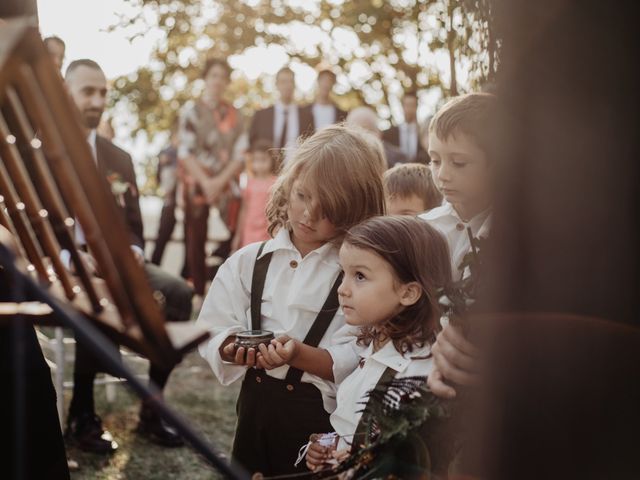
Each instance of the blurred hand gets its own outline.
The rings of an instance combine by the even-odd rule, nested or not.
[[[224,180],[219,177],[213,177],[202,180],[201,187],[203,191],[209,205],[214,205],[217,201],[223,192],[226,187]]]
[[[312,434],[309,440],[312,442],[307,451],[305,459],[307,468],[312,471],[321,470],[331,465],[330,461],[334,458],[333,454],[335,451],[335,446],[324,446],[317,442],[323,434]]]
[[[236,347],[235,342],[235,335],[232,335],[224,341],[219,350],[222,359],[228,362],[251,367],[256,366],[256,350],[253,348],[246,349],[243,347]]]
[[[477,348],[469,342],[457,328],[449,324],[438,334],[437,339],[432,348],[435,367],[429,376],[427,385],[435,395],[445,398],[453,398],[456,394],[456,390],[444,382],[450,382],[461,385],[468,386],[477,384],[480,376],[476,373],[479,353]]]

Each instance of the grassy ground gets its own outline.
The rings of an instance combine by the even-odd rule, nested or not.
[[[221,478],[190,448],[167,449],[157,446],[136,434],[137,417],[140,401],[123,385],[118,385],[116,399],[113,403],[107,402],[104,387],[96,386],[96,411],[102,417],[105,428],[111,432],[120,446],[113,456],[104,456],[86,453],[68,447],[68,456],[80,463],[80,469],[72,473],[72,480],[121,480],[144,479],[148,480],[181,479],[196,480]],[[239,383],[230,387],[223,387],[218,384],[206,362],[196,353],[192,353],[173,371],[165,392],[167,403],[188,419],[193,426],[225,453],[229,451],[236,419],[235,410],[235,400],[239,391]],[[70,392],[65,392],[67,406],[70,399]],[[142,372],[146,370],[143,366],[136,369]]]

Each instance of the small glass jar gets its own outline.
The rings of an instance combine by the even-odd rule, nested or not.
[[[273,331],[263,330],[249,330],[236,333],[235,344],[236,348],[243,347],[246,349],[253,348],[257,350],[260,344],[268,345],[275,337]]]

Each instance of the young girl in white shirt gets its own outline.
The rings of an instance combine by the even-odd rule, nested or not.
[[[212,332],[212,339],[199,348],[201,353],[223,385],[244,378],[237,406],[238,420],[232,454],[233,459],[252,472],[260,472],[266,476],[297,472],[294,463],[299,446],[306,441],[311,433],[329,429],[329,413],[335,408],[335,389],[332,369],[321,377],[285,365],[266,371],[256,367],[257,354],[255,350],[235,346],[235,335],[242,330],[263,329],[326,349],[336,358],[333,367],[337,375],[352,368],[357,359],[351,344],[353,333],[338,310],[337,288],[339,284],[338,248],[346,231],[361,220],[384,213],[384,195],[378,167],[383,153],[360,133],[344,127],[328,127],[306,140],[299,148],[274,186],[267,210],[271,240],[246,246],[234,254],[222,265],[213,281],[198,318],[198,324],[206,326]]]
[[[344,274],[338,293],[347,324],[359,327],[356,344],[359,348],[359,365],[345,378],[334,378],[339,385],[337,396],[337,407],[330,418],[332,427],[338,435],[337,450],[346,450],[363,441],[359,426],[367,393],[376,387],[381,378],[398,378],[410,376],[427,376],[432,368],[430,344],[435,335],[439,310],[435,293],[437,287],[446,285],[452,279],[448,248],[444,237],[425,222],[417,218],[393,216],[372,218],[352,228],[345,237],[339,255]],[[275,365],[280,361],[321,373],[322,364],[335,361],[330,351],[310,348],[293,339],[276,339],[267,347],[261,347],[260,361]],[[313,470],[328,461],[334,448],[313,443],[307,452],[307,466]]]

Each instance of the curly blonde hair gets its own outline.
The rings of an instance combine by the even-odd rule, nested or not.
[[[344,126],[331,126],[319,131],[304,141],[298,148],[293,159],[286,165],[272,190],[266,211],[269,224],[268,231],[272,237],[281,228],[288,228],[288,207],[293,184],[298,180],[310,190],[316,209],[336,227],[336,238],[341,238],[348,229],[367,218],[384,213],[384,194],[379,165],[379,159],[382,154],[363,134],[354,129]]]

